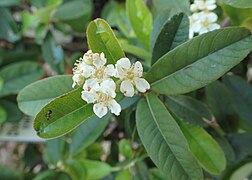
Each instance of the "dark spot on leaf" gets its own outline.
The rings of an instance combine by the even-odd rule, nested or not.
[[[46,120],[50,120],[52,114],[52,110],[48,110],[46,114]]]

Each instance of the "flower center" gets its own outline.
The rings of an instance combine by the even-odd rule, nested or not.
[[[103,68],[96,70],[95,75],[96,78],[99,79],[103,79],[105,75],[105,72]]]
[[[210,23],[209,22],[208,20],[205,20],[201,22],[202,26],[207,27],[208,27]]]
[[[108,95],[103,93],[100,93],[98,96],[97,102],[99,102],[108,103],[111,99],[112,98]]]

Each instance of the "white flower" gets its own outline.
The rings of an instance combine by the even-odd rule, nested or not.
[[[115,89],[116,91],[116,86],[115,82],[111,79],[105,79],[100,85],[97,81],[97,79],[88,79],[84,84],[82,94],[82,99],[84,100],[88,103],[94,103],[93,110],[96,115],[100,118],[107,114],[108,108],[110,109],[112,113],[118,116],[119,115],[121,111],[121,107],[114,99],[116,96]]]
[[[215,9],[217,7],[216,5],[216,1],[214,0],[195,0],[194,3],[193,7],[194,6],[198,8],[196,9],[203,10],[207,10],[211,11]],[[191,4],[191,10],[194,10],[194,7],[193,9]]]
[[[131,63],[129,59],[127,58],[120,58],[122,59],[118,60],[115,66],[116,66],[116,77],[121,78],[119,79],[123,81],[122,82],[120,86],[120,90],[125,96],[132,97],[135,93],[135,86],[138,91],[143,93],[147,91],[150,87],[149,83],[143,78],[141,78],[143,73],[143,69],[142,64],[138,61],[133,65],[131,65]]]

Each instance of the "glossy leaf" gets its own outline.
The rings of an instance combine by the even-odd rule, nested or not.
[[[15,42],[19,40],[20,39],[20,35],[18,33],[18,28],[16,23],[13,17],[12,16],[11,12],[7,9],[2,7],[0,7],[0,39],[3,39],[10,42]]]
[[[92,104],[88,104],[83,100],[81,98],[81,88],[73,91],[69,93],[59,97],[52,101],[44,107],[42,109],[35,118],[34,124],[34,128],[39,136],[43,138],[54,138],[63,135],[67,133],[78,126],[84,121],[91,117],[94,113],[93,114]]]
[[[172,18],[166,19],[168,15],[165,13],[158,17],[154,24],[154,27],[152,33],[151,39],[153,52],[152,53],[152,62],[153,64],[161,57],[165,54],[179,45],[187,41],[189,36],[189,21],[188,17],[184,14],[183,13],[175,15]],[[163,19],[167,20],[163,23],[162,24]]]
[[[56,41],[53,36],[51,32],[47,32],[49,33],[47,34],[43,44],[42,45],[42,53],[45,60],[51,67],[53,70],[60,74],[62,74],[64,71],[65,66],[64,61],[64,53],[62,48],[60,47],[62,46],[57,45]]]
[[[219,174],[225,169],[226,165],[226,161],[224,152],[222,150],[215,140],[202,128],[191,125],[180,121],[179,125],[187,140],[191,151],[198,160],[202,166],[202,167],[208,171],[213,174]]]
[[[105,20],[101,19],[97,19],[95,20],[90,22],[87,29],[87,37],[89,48],[94,52],[100,53],[103,51],[107,59],[107,64],[115,64],[118,59],[125,57],[124,53],[112,30]]]
[[[24,61],[26,62],[21,62],[10,64],[0,69],[0,77],[4,80],[4,84],[2,89],[0,91],[0,97],[7,96],[5,95],[15,94],[24,87],[29,84],[33,82],[43,76],[44,72],[45,71],[41,68],[40,64],[34,62]]]
[[[228,5],[239,8],[252,8],[252,1],[250,0],[218,0],[218,2],[223,4]]]
[[[167,97],[167,105],[170,110],[178,117],[183,120],[195,125],[202,126],[207,126],[207,123],[204,121],[209,121],[209,122],[214,119],[214,117],[212,113],[205,104],[189,96],[179,95],[175,95],[177,96],[171,96]]]
[[[152,94],[148,94],[147,96],[138,103],[136,114],[136,123],[138,132],[142,142],[148,154],[159,169],[160,169],[166,174],[168,179],[203,179],[202,171],[197,162],[189,150],[188,144],[185,138],[178,125],[166,108],[156,95]]]
[[[70,154],[73,156],[83,150],[90,145],[99,137],[106,127],[109,122],[111,115],[112,114],[109,114],[100,119],[96,116],[93,116],[87,120],[82,123],[73,133],[72,138],[72,142],[70,148]]]
[[[68,75],[64,75],[60,76],[55,76],[44,79],[30,84],[20,91],[17,98],[19,108],[26,114],[27,114],[31,116],[35,116],[42,108],[44,106],[52,100],[59,96],[60,96],[71,91],[72,89],[71,84],[72,86],[72,76]]]
[[[134,31],[138,39],[145,49],[149,50],[150,48],[150,37],[153,24],[152,21],[152,15],[150,11],[149,11],[147,7],[142,0],[127,0],[126,3],[126,9],[128,16],[129,20]]]
[[[187,93],[205,86],[214,81],[220,77],[244,59],[248,55],[252,48],[252,39],[250,31],[244,28],[227,28],[223,29],[217,30],[204,34],[192,39],[174,49],[163,56],[155,63],[147,74],[146,78],[151,84],[151,89],[156,92],[167,95]]]
[[[247,83],[246,81],[241,78],[237,76],[228,76],[224,78],[224,82],[227,86],[231,92],[236,104],[235,104],[237,108],[237,112],[242,119],[252,127],[252,110],[251,112],[252,106],[252,88],[251,84]]]
[[[238,130],[239,122],[239,118],[237,114],[237,111],[233,97],[231,93],[225,85],[218,81],[212,83],[206,87],[206,101],[209,106],[213,112],[219,125],[221,126],[221,128],[227,132],[235,132]]]

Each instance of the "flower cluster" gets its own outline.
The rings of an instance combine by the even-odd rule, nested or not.
[[[125,96],[130,97],[139,92],[145,93],[150,87],[149,83],[143,78],[141,78],[143,74],[143,69],[142,65],[138,60],[133,66],[128,58],[122,58],[118,60],[115,66],[111,64],[106,65],[107,60],[106,59],[104,53],[94,53],[90,50],[82,56],[83,57],[76,61],[73,71],[73,88],[77,85],[83,85],[83,91],[80,97],[88,103],[94,103],[93,109],[94,113],[100,118],[107,114],[108,109],[114,114],[118,116],[121,111],[121,107],[118,102],[115,101],[117,85],[120,85],[120,90]]]
[[[216,0],[194,0],[194,2],[195,3],[191,4],[191,11],[194,13],[189,17],[190,21],[190,29],[189,38],[192,38],[194,35],[194,33],[201,34],[220,28],[220,25],[215,22],[218,20],[218,16],[213,12],[211,11],[213,10],[217,7],[216,4]]]

